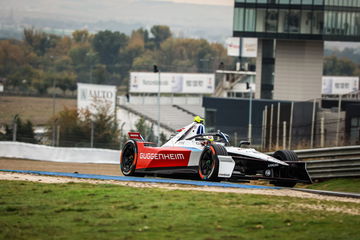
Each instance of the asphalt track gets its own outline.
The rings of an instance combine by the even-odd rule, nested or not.
[[[122,176],[119,165],[113,164],[103,164],[69,163],[42,161],[15,159],[0,159],[0,171],[11,172],[34,174],[53,176],[59,176],[79,178],[90,179],[126,181],[156,183],[181,184],[185,185],[202,186],[227,187],[235,188],[258,189],[282,189],[278,187],[262,186],[224,182],[214,182],[191,180],[164,178],[133,177],[128,177]]]
[[[0,171],[5,172],[9,172],[33,174],[42,175],[70,177],[88,179],[110,180],[130,182],[159,183],[178,184],[198,186],[205,186],[250,189],[272,189],[278,190],[283,188],[279,187],[263,186],[224,182],[211,182],[164,178],[154,178],[132,177],[128,177],[122,176],[118,165],[114,164],[95,164],[73,163],[65,163],[41,161],[14,159],[0,159]],[[360,198],[360,194],[328,191],[323,191],[307,189],[293,188],[292,190],[300,191],[324,195],[355,198]]]
[[[19,173],[34,174],[52,176],[70,177],[77,178],[88,179],[105,180],[128,181],[136,182],[157,183],[178,184],[187,185],[200,186],[223,187],[239,188],[254,189],[282,189],[277,187],[250,185],[230,183],[216,182],[199,181],[189,180],[176,179],[154,178],[136,177],[114,176],[105,175],[87,174],[72,173],[58,172],[34,171],[26,170],[14,170],[0,169],[0,171],[5,172],[12,172]]]

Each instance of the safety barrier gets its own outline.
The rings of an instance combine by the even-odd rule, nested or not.
[[[335,159],[341,157],[341,158],[346,157],[360,157],[360,144],[355,146],[334,147],[330,148],[317,148],[313,149],[295,150],[296,153],[300,159],[306,161],[310,160],[327,159]]]
[[[351,158],[347,159],[324,160],[311,161],[307,162],[307,169],[312,179],[332,178],[347,177],[360,177],[360,158]]]
[[[360,145],[356,146],[349,146],[341,147],[325,148],[298,150],[295,151],[300,159],[307,162],[307,169],[312,180],[319,179],[347,177],[360,177]]]
[[[88,148],[76,148],[54,147],[34,144],[18,142],[0,141],[0,157],[11,158],[15,158],[46,161],[61,162],[86,163],[95,163],[114,164],[118,164],[120,156],[120,151],[104,149]]]

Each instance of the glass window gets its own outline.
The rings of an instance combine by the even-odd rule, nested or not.
[[[312,5],[313,1],[314,0],[302,0],[302,5]]]
[[[266,31],[269,32],[277,32],[278,14],[278,10],[268,9],[266,13]]]
[[[248,0],[245,2],[250,3],[256,3],[256,0]]]
[[[237,0],[234,2],[239,2],[242,3],[247,1],[245,0]]]
[[[343,12],[341,13],[342,17],[342,35],[348,35],[350,26],[348,18],[348,14],[347,12]]]
[[[277,0],[277,3],[282,4],[289,4],[290,0]]]
[[[258,0],[257,3],[267,3],[267,0]]]
[[[300,11],[298,10],[291,10],[288,14],[285,20],[285,28],[286,32],[293,33],[299,33],[300,31]]]
[[[205,109],[205,123],[207,132],[213,132],[215,131],[216,123],[216,109]]]
[[[312,4],[317,5],[323,5],[324,4],[324,0],[314,0],[314,3]]]
[[[255,31],[256,18],[256,14],[255,9],[251,8],[252,9],[246,9],[245,12],[245,31]]]
[[[324,12],[322,11],[317,11],[313,12],[312,29],[312,33],[315,34],[321,34],[323,33],[324,23]]]
[[[306,34],[310,34],[311,32],[312,23],[313,19],[313,12],[308,10],[303,10],[301,13],[301,23],[300,27],[301,29],[301,33]]]
[[[236,31],[244,31],[244,9],[242,8],[235,8],[234,13],[234,24],[233,24],[235,32]]]
[[[266,9],[257,9],[256,16],[256,31],[259,32],[265,32],[265,23]]]
[[[349,19],[349,25],[350,23],[349,30],[349,35],[354,35],[355,33],[355,13],[351,12],[348,13]]]
[[[354,23],[355,21],[354,28],[354,35],[359,36],[360,34],[360,13],[355,13],[355,17],[354,21],[355,19]]]
[[[288,27],[286,26],[287,22],[286,19],[289,11],[286,9],[280,9],[279,12],[278,30],[278,33],[283,33],[288,32]]]
[[[301,0],[291,0],[291,4],[301,4]]]
[[[351,127],[356,127],[360,126],[359,123],[359,121],[360,119],[356,118],[351,118]]]

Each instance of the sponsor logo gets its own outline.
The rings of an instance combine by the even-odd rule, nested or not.
[[[113,99],[114,95],[115,94],[111,91],[101,90],[97,90],[82,88],[80,91],[80,99],[86,101],[92,98],[112,99]]]
[[[184,154],[178,153],[169,153],[165,154],[161,153],[140,153],[140,158],[143,159],[147,159],[164,160],[184,160],[185,158]]]

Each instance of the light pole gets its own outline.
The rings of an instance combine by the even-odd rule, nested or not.
[[[158,108],[157,125],[158,125],[157,128],[157,144],[159,147],[160,141],[160,87],[161,85],[160,72],[157,66],[157,65],[152,66],[154,67],[154,73],[158,73],[158,87],[157,100]]]

